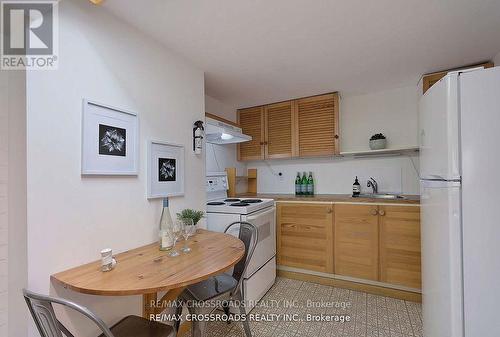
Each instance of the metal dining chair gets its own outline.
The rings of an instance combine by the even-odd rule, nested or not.
[[[243,257],[234,267],[232,275],[226,274],[217,275],[206,280],[189,286],[183,291],[179,297],[179,301],[183,303],[213,301],[225,302],[228,304],[221,308],[229,315],[229,308],[231,303],[238,302],[241,315],[245,313],[245,308],[241,305],[243,301],[242,290],[242,285],[243,277],[258,241],[258,230],[256,226],[248,222],[238,221],[230,224],[224,231],[226,233],[233,227],[239,225],[239,239],[243,241],[245,248],[245,252]],[[199,315],[203,315],[210,314],[218,308],[211,305],[188,305],[187,307],[190,314]],[[206,321],[202,321],[194,320],[192,328],[192,337],[206,337]],[[243,323],[246,337],[252,337],[248,320],[244,320]],[[182,314],[182,304],[178,308],[177,314]],[[177,326],[181,322],[175,322]]]
[[[28,290],[24,289],[23,294],[29,309],[38,329],[41,337],[75,337],[56,317],[53,307],[53,303],[65,306],[74,310],[85,316],[98,326],[102,333],[99,337],[173,337],[176,335],[172,327],[158,322],[148,320],[138,316],[128,316],[124,318],[110,328],[97,316],[87,308],[76,303],[63,299],[46,296],[34,293]]]

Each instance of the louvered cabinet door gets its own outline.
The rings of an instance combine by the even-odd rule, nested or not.
[[[238,145],[238,160],[242,161],[249,160],[260,160],[264,159],[264,139],[265,135],[264,126],[264,107],[255,107],[238,110],[238,122],[242,129],[243,133],[252,137],[251,141],[240,143]]]
[[[265,157],[270,159],[285,158],[290,158],[294,155],[293,150],[293,117],[293,110],[294,102],[292,101],[285,102],[268,105],[265,108],[266,133],[265,138]]]
[[[337,93],[323,95],[305,98],[296,100],[296,118],[297,122],[296,133],[296,141],[297,153],[299,157],[320,156],[327,156],[339,153],[339,121],[338,114],[339,108],[338,104],[339,102]]]

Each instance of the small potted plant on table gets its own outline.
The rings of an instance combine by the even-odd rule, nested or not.
[[[190,209],[185,209],[178,213],[177,212],[177,217],[179,220],[186,219],[192,219],[194,226],[198,225],[197,224],[201,219],[204,215],[204,212],[202,211]]]

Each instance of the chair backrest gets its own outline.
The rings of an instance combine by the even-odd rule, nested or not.
[[[41,336],[44,337],[63,337],[63,333],[67,337],[75,337],[56,317],[53,307],[53,303],[59,304],[70,308],[84,315],[96,324],[104,334],[107,337],[114,337],[110,330],[102,320],[87,308],[70,301],[63,299],[55,298],[34,293],[23,288],[23,294],[29,309]]]
[[[232,223],[226,228],[224,232],[226,233],[233,227],[239,225],[239,233],[238,237],[244,244],[245,248],[245,252],[243,257],[234,267],[233,272],[233,276],[237,281],[238,283],[233,292],[237,290],[241,285],[242,279],[245,272],[256,247],[258,240],[258,230],[256,226],[248,222],[242,221],[237,221]]]

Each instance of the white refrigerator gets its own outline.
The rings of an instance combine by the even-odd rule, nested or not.
[[[500,248],[500,154],[500,67],[486,69],[451,73],[439,81],[422,96],[419,105],[422,247],[422,281],[424,337],[500,337]]]

